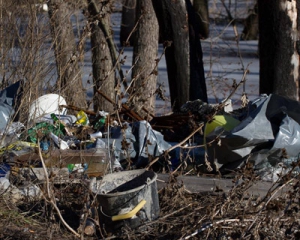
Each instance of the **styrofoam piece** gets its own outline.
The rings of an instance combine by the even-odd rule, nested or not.
[[[66,114],[67,110],[66,108],[62,108],[60,111],[59,105],[67,105],[65,99],[61,96],[57,94],[47,94],[40,97],[34,101],[31,105],[29,109],[29,120],[34,120],[42,117],[48,114],[55,113],[55,114],[64,115]]]

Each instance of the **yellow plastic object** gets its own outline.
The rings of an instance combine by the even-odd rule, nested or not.
[[[146,203],[145,199],[144,201],[143,199],[138,205],[129,212],[124,214],[117,215],[112,217],[112,221],[116,221],[132,218]]]
[[[0,155],[1,155],[5,152],[11,150],[19,151],[25,148],[29,147],[34,148],[39,146],[37,144],[23,141],[17,141],[5,147],[0,148]]]
[[[87,125],[88,125],[89,121],[87,114],[83,111],[81,111],[83,110],[79,111],[76,117],[77,117],[77,119],[76,124]]]
[[[226,131],[230,131],[240,123],[240,121],[228,115],[215,115],[213,121],[206,123],[205,129],[204,132],[204,137],[205,137],[215,130],[216,127],[220,126],[226,130]]]

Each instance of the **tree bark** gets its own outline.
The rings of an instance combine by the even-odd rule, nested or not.
[[[50,0],[48,3],[49,9],[49,13],[51,28],[52,36],[54,44],[54,49],[57,68],[57,72],[58,76],[56,85],[57,91],[63,95],[68,103],[69,104],[84,108],[86,105],[86,93],[83,88],[81,74],[81,70],[79,66],[79,55],[77,51],[75,39],[71,22],[70,18],[71,16],[71,12],[67,2],[60,0]]]
[[[108,112],[112,112],[115,106],[108,101],[96,92],[100,90],[103,92],[113,101],[115,101],[115,74],[113,68],[113,63],[110,48],[108,43],[106,39],[106,36],[102,29],[99,25],[98,18],[99,14],[91,3],[88,5],[89,15],[89,21],[91,24],[91,35],[92,57],[93,76],[94,92],[94,96],[93,100],[94,106],[94,111],[97,112],[101,110]],[[101,9],[100,16],[101,14],[102,21],[106,26],[110,26],[110,17],[111,1],[99,3],[102,4],[98,9]]]
[[[155,109],[155,95],[157,79],[157,68],[156,63],[158,47],[158,39],[159,35],[158,26],[158,22],[153,7],[152,2],[148,0],[137,0],[136,15],[137,19],[141,18],[136,31],[133,52],[133,58],[132,85],[131,84],[132,89],[130,98],[130,103],[133,108],[140,116],[145,117],[150,113],[150,114],[154,115]],[[146,112],[142,110],[143,106],[148,110]]]
[[[134,27],[136,18],[136,0],[124,0],[124,2],[122,8],[122,16],[120,34],[120,45],[123,46],[133,46],[134,42],[134,34],[133,32],[131,36],[128,41],[129,42],[126,42],[128,38]]]
[[[283,0],[258,0],[259,18],[259,37],[260,67],[260,93],[265,93],[269,94],[273,93],[299,100],[299,49],[297,49],[299,41],[299,36],[298,32],[299,28],[299,16],[298,12],[300,1],[293,0],[289,1]]]
[[[257,40],[258,38],[258,6],[259,5],[255,4],[254,8],[246,19],[244,23],[244,27],[243,31],[241,35],[241,39],[244,40]]]
[[[194,0],[193,3],[193,7],[196,13],[195,20],[195,21],[199,27],[199,36],[201,39],[205,39],[209,37],[209,17],[208,4],[208,0]]]
[[[165,54],[168,76],[172,108],[176,111],[187,101],[189,100],[190,78],[190,61],[189,54],[190,50],[189,45],[189,30],[186,6],[184,0],[177,0],[173,1],[165,0],[161,0],[161,10],[159,10],[162,14],[155,12],[160,22],[160,28],[162,28],[162,37],[164,41],[168,41],[169,46],[166,50]],[[159,6],[159,3],[155,3],[155,6]]]
[[[199,37],[201,34],[201,28],[198,23],[197,14],[192,7],[190,1],[186,1],[188,14],[189,26],[189,34],[190,56],[190,95],[189,100],[193,100],[200,99],[206,102],[208,101],[207,96],[207,91],[204,72],[203,60],[203,56],[201,43]],[[207,4],[207,0],[205,0]]]
[[[182,105],[188,101],[197,98],[207,102],[206,85],[204,75],[201,44],[199,38],[199,30],[195,25],[195,16],[191,16],[195,14],[195,13],[191,6],[190,0],[176,0],[172,1],[166,0],[162,0],[157,2],[153,1],[155,8],[156,15],[158,19],[160,28],[160,33],[165,44],[169,46],[166,50],[166,54],[165,54],[168,76],[172,107],[174,111],[179,110]]]

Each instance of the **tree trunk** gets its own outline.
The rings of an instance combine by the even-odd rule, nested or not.
[[[299,41],[299,36],[298,32],[299,24],[299,14],[297,15],[300,3],[300,1],[293,0],[289,1],[283,0],[258,0],[259,16],[259,37],[260,67],[260,93],[265,93],[269,94],[273,93],[299,100],[299,53],[297,48]]]
[[[199,36],[201,39],[205,39],[209,37],[209,17],[208,4],[208,0],[194,0],[193,3],[193,7],[196,13],[195,20],[195,21],[199,27]]]
[[[177,111],[185,102],[189,100],[190,78],[190,61],[189,54],[190,50],[189,45],[189,30],[186,6],[184,0],[177,0],[173,1],[165,0],[161,0],[161,15],[157,12],[156,14],[160,23],[160,28],[162,28],[162,37],[164,41],[169,41],[170,45],[166,50],[165,54],[168,76],[169,85],[170,89],[171,103],[173,110]],[[155,6],[159,6],[159,3],[155,3]]]
[[[156,63],[158,47],[158,39],[159,35],[158,26],[158,22],[153,7],[152,2],[148,0],[139,0],[137,3],[136,13],[137,19],[141,18],[136,30],[133,53],[133,58],[132,85],[132,89],[130,98],[130,103],[135,111],[142,117],[146,117],[149,112],[154,115],[155,109],[155,95],[157,79],[157,68]],[[143,106],[148,110],[148,113],[142,110]]]
[[[126,42],[128,38],[134,27],[136,18],[136,0],[124,0],[123,6],[122,9],[122,16],[120,34],[120,42],[121,46],[133,46],[134,42],[134,33],[132,33],[131,37],[130,37],[128,42]]]
[[[93,4],[90,3],[88,7],[89,13],[89,22],[91,22],[91,32],[92,60],[93,73],[94,95],[93,101],[94,105],[94,111],[97,112],[101,110],[108,112],[112,112],[115,106],[108,101],[97,93],[97,90],[101,90],[103,92],[113,101],[115,101],[115,73],[113,69],[113,64],[109,46],[105,35],[100,26],[97,19],[99,15]],[[110,14],[111,2],[109,1],[107,2],[102,2],[103,5],[99,7],[103,23],[107,26],[110,26]]]
[[[189,100],[193,100],[200,99],[206,102],[208,101],[207,96],[207,91],[204,72],[203,60],[203,56],[201,43],[199,38],[201,29],[198,24],[197,15],[192,6],[189,0],[186,1],[188,13],[189,25],[189,33],[190,55],[190,95]]]
[[[86,93],[83,88],[81,75],[81,71],[78,63],[80,59],[77,53],[76,44],[71,22],[70,18],[71,14],[70,8],[66,2],[62,0],[50,0],[48,3],[49,9],[49,13],[51,28],[52,36],[54,44],[54,49],[57,68],[57,72],[58,76],[56,85],[57,91],[63,95],[66,99],[67,103],[79,107],[86,107]]]
[[[153,1],[155,8],[156,15],[158,19],[162,38],[169,47],[166,50],[166,61],[170,91],[172,108],[176,111],[186,102],[198,98],[204,101],[207,101],[206,88],[202,59],[202,53],[201,44],[198,36],[199,30],[194,26],[195,20],[191,14],[195,14],[190,6],[191,6],[190,0],[176,0],[172,1],[166,0],[156,1],[158,2]],[[197,70],[197,66],[201,68]],[[200,86],[205,86],[204,89]],[[187,5],[189,10],[187,11]]]
[[[259,5],[255,4],[254,8],[246,19],[244,23],[244,27],[243,31],[241,35],[241,39],[244,40],[257,40],[258,38],[258,6]]]

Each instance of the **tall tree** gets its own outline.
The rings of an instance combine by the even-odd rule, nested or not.
[[[66,99],[68,103],[74,105],[78,107],[86,107],[86,93],[83,88],[82,81],[81,70],[79,66],[79,61],[80,59],[78,55],[75,39],[71,22],[71,13],[70,4],[63,0],[49,0],[48,2],[50,22],[51,26],[52,37],[54,44],[54,49],[57,68],[57,81],[56,85],[57,89]]]
[[[258,4],[256,3],[253,9],[251,9],[249,14],[247,18],[245,19],[244,23],[244,27],[243,31],[241,35],[241,39],[244,40],[257,40],[258,38]]]
[[[114,110],[114,106],[101,95],[96,92],[100,89],[107,97],[113,101],[115,101],[115,74],[113,68],[113,64],[111,52],[110,47],[106,38],[112,35],[110,28],[111,1],[102,2],[98,6],[95,1],[88,1],[89,19],[90,24],[91,22],[91,35],[92,57],[93,75],[94,93],[94,97],[93,101],[94,105],[94,111],[105,110],[103,111],[111,112]]]
[[[134,34],[132,31],[134,27],[136,18],[136,0],[125,0],[123,1],[122,12],[122,16],[120,32],[120,42],[121,46],[126,46],[125,44],[132,46],[133,46],[134,42]],[[130,36],[128,43],[127,41],[126,43],[128,36]],[[131,37],[130,35],[131,33]]]
[[[299,36],[300,18],[299,16],[300,0],[258,0],[259,26],[259,43],[260,65],[260,93],[273,93],[299,100],[299,54],[300,50],[299,45]]]
[[[157,63],[156,63],[158,48],[158,36],[159,38],[158,22],[153,7],[152,2],[148,0],[137,0],[136,15],[137,19],[141,19],[138,23],[134,41],[133,58],[133,65],[132,78],[130,101],[132,108],[141,116],[145,117],[149,113],[154,114],[155,108],[155,95],[157,79]],[[144,112],[143,106],[148,111]]]
[[[196,14],[195,21],[199,26],[199,30],[200,36],[202,39],[205,39],[209,37],[209,17],[208,4],[208,0],[194,0],[193,3],[193,7],[195,11]]]
[[[190,100],[200,99],[207,102],[206,84],[205,81],[202,56],[202,50],[199,35],[199,30],[195,23],[195,12],[191,4],[190,0],[176,0],[172,1],[166,0],[160,0],[162,1],[153,2],[154,4],[156,15],[158,19],[162,38],[168,46],[165,53],[168,76],[171,99],[173,110],[177,110],[185,103]]]

